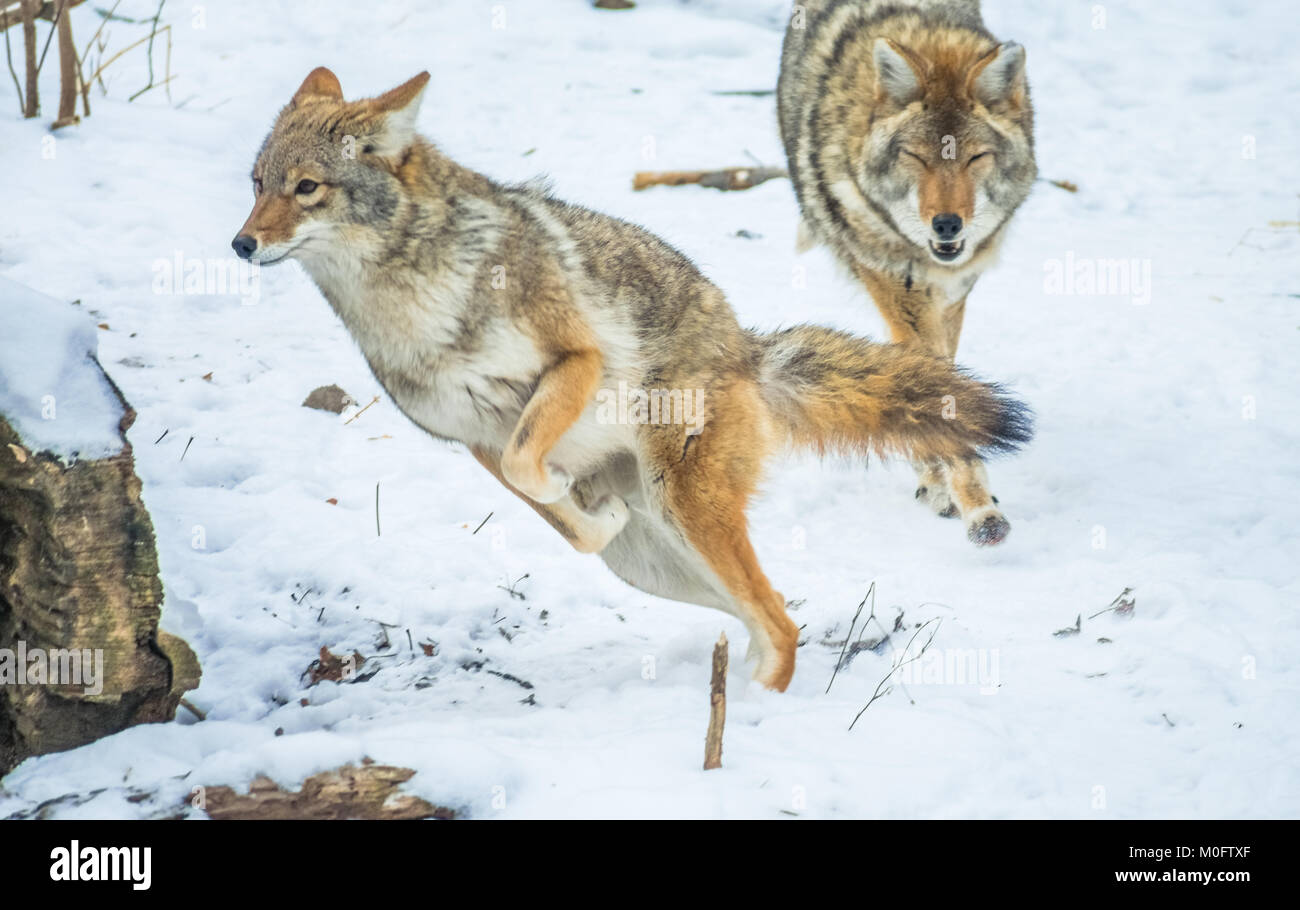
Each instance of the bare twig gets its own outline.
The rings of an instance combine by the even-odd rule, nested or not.
[[[868,621],[874,616],[875,608],[875,595],[876,585],[873,580],[864,597],[857,607],[851,622],[850,628],[846,636],[832,676],[825,692],[829,692],[841,667],[859,617],[863,608],[870,598],[872,604],[871,611]]]
[[[375,516],[377,536],[381,536],[379,506],[379,498],[380,482],[376,482],[375,501]]]
[[[710,715],[706,734],[704,770],[721,768],[722,741],[726,712],[726,701],[725,686],[728,664],[728,644],[724,631],[713,649],[710,691]]]
[[[165,60],[165,78],[163,84],[166,88],[166,94],[169,105],[172,100],[171,96],[170,85],[173,76],[170,69],[172,50],[172,31],[170,26],[166,29],[167,37],[167,44]]]
[[[472,536],[477,534],[480,529],[484,526],[494,513],[495,512],[491,511],[489,513],[475,529],[472,533]]]
[[[150,76],[148,84],[128,97],[128,102],[133,101],[154,87],[165,84],[165,82],[155,82],[152,70],[152,48],[153,40],[158,32],[152,31],[148,37],[149,49],[148,48]],[[171,26],[169,24],[159,31],[168,33],[170,42],[170,32]],[[172,78],[168,75],[167,79]]]
[[[1135,606],[1135,598],[1131,597],[1133,589],[1127,586],[1111,603],[1108,607],[1090,616],[1090,620],[1105,613],[1113,611],[1119,615],[1129,616],[1133,613]]]
[[[134,42],[116,53],[106,61],[103,61],[99,64],[89,80],[92,84],[95,80],[100,80],[102,85],[101,75],[105,69],[128,52],[146,42],[149,37],[144,37]]]
[[[372,401],[358,411],[344,422],[344,425],[348,425],[355,420],[378,401],[380,396],[376,395],[372,399]]]
[[[90,51],[103,31],[106,24],[112,17],[112,15],[123,0],[115,0],[115,2],[101,22],[98,28],[93,34],[87,43],[82,55],[83,60],[87,57]]]
[[[848,727],[850,731],[866,710],[878,699],[892,690],[892,685],[886,689],[886,685],[896,672],[904,666],[918,660],[925,654],[937,633],[941,619],[936,617],[918,625],[907,645],[899,655],[906,655],[910,653],[912,645],[922,630],[934,624],[934,627],[924,645],[913,655],[903,660],[896,656],[893,665],[889,671],[877,686],[875,691],[867,703],[858,713]]]
[[[507,592],[513,598],[521,600],[526,600],[526,595],[522,592],[517,590],[516,587],[522,581],[527,579],[531,576],[527,573],[522,576],[513,582],[509,582],[507,576],[507,585],[498,585],[497,587]]]
[[[38,77],[51,43],[63,14],[64,9],[68,4],[69,0],[61,0],[61,2],[57,2],[55,14],[51,22],[51,29],[48,35],[37,63],[36,70]]]
[[[828,630],[822,643],[829,646],[834,647],[838,645],[841,649],[835,669],[826,691],[828,694],[839,671],[848,667],[858,654],[864,651],[878,652],[891,638],[891,632],[886,629],[875,614],[876,605],[875,586],[873,582],[863,600],[857,607],[848,632],[843,641],[836,643],[829,638],[836,629]],[[882,636],[866,641],[862,640],[869,625],[874,622]],[[871,611],[859,628],[857,621],[865,604],[869,599],[871,603]],[[855,640],[853,634],[856,627],[858,634]],[[896,620],[895,631],[899,631]],[[903,616],[900,609],[899,620]]]
[[[139,97],[151,89],[159,87],[165,87],[170,91],[170,83],[174,77],[169,76],[162,81],[146,86],[129,97],[128,101],[132,101]]]
[[[40,60],[36,61],[36,75],[40,75],[40,68],[45,65],[45,56],[49,51],[49,45],[55,37],[55,33],[59,28],[59,23],[64,16],[64,9],[71,4],[73,0],[56,0],[55,7],[55,16],[49,22],[49,34],[45,36],[45,45],[40,50]]]
[[[9,32],[7,28],[4,31],[6,55],[9,70],[13,79],[20,109],[20,113],[25,113],[23,90],[18,76],[12,60]]]
[[[149,36],[147,54],[148,76],[148,84],[145,88],[152,87],[154,80],[154,74],[152,52],[154,39],[158,31],[158,26],[161,14],[167,0],[160,0],[159,6],[151,21],[152,23]],[[128,100],[134,100],[133,96]]]

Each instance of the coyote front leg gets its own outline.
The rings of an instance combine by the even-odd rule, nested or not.
[[[954,359],[962,328],[966,301],[965,297],[944,307],[936,303],[933,289],[859,267],[855,271],[868,290],[889,327],[893,342],[911,346],[950,360]],[[987,472],[979,459],[966,459],[950,465],[937,462],[913,462],[919,479],[915,497],[941,517],[962,517],[966,523],[968,539],[981,546],[999,543],[1011,529],[1009,523],[997,508],[997,499],[989,492]]]
[[[602,358],[596,350],[565,353],[543,373],[506,446],[501,459],[502,472],[510,485],[538,503],[553,503],[567,495],[573,483],[574,477],[562,467],[547,461],[550,451],[581,415],[595,395],[602,371]]]
[[[571,493],[549,504],[541,504],[519,490],[507,480],[502,471],[499,455],[474,446],[471,451],[478,461],[505,486],[531,507],[571,544],[580,553],[600,553],[625,526],[629,516],[627,503],[620,497],[611,495],[602,497],[587,508],[580,507]]]

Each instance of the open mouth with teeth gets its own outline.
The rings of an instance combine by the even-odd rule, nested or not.
[[[965,241],[963,240],[959,242],[948,242],[936,243],[930,240],[930,248],[932,253],[936,259],[946,262],[951,261],[960,256],[964,249]]]

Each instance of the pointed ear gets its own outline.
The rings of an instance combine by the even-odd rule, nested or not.
[[[900,106],[905,105],[921,95],[928,70],[925,60],[908,48],[887,38],[876,38],[873,47],[873,55],[876,71],[877,97],[887,99]]]
[[[1007,42],[995,48],[974,64],[968,77],[968,94],[974,99],[989,107],[1005,102],[1017,107],[1022,106],[1026,84],[1025,75],[1025,52],[1023,47],[1014,42]]]
[[[310,100],[343,100],[341,86],[336,76],[327,67],[317,67],[307,77],[294,95],[291,103],[295,106]]]
[[[430,79],[429,73],[424,71],[401,85],[367,102],[368,106],[379,115],[379,131],[371,141],[377,154],[387,157],[400,155],[410,146],[415,137],[415,125],[423,93]]]

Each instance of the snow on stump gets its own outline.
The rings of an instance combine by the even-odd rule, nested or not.
[[[95,324],[79,309],[0,278],[0,777],[29,756],[74,748],[135,724],[172,720],[183,693],[198,686],[199,663],[185,642],[158,629],[162,595],[152,523],[140,497],[141,487],[125,432],[136,416],[98,364]]]

